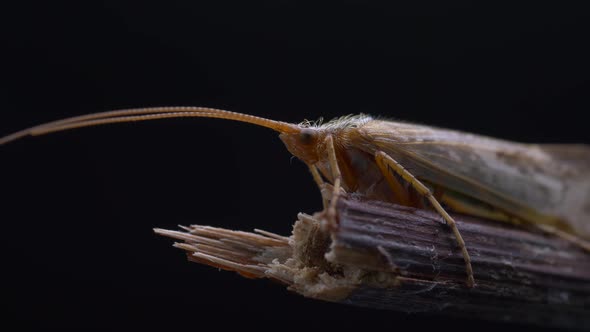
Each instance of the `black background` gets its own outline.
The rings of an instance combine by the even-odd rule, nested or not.
[[[505,5],[434,2],[347,1],[320,4],[277,0],[273,1],[169,1],[156,4],[142,1],[23,2],[2,9],[0,135],[46,121],[92,112],[141,106],[186,105],[216,107],[292,122],[362,112],[528,142],[589,142],[586,114],[590,108],[590,53],[587,49],[590,21],[586,9],[562,4]],[[2,244],[2,298],[9,306],[2,311],[23,328],[178,329],[197,331],[212,323],[214,327],[275,328],[284,324],[336,330],[373,329],[516,329],[520,326],[369,310],[313,301],[287,292],[282,286],[186,262],[183,252],[170,246],[173,241],[153,235],[152,227],[175,229],[178,224],[198,223],[245,230],[259,228],[287,235],[298,211],[312,212],[321,208],[320,196],[304,165],[291,157],[273,132],[256,126],[212,119],[177,119],[147,123],[104,126],[27,139],[0,147]]]

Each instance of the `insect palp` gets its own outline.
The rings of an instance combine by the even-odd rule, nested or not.
[[[320,191],[320,193],[325,185],[325,182],[322,177],[319,171],[318,170],[316,165],[308,165],[310,171],[314,180]],[[323,208],[326,209],[328,208],[328,199],[322,195],[322,198]]]

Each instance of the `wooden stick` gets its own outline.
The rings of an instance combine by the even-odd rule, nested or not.
[[[290,238],[262,231],[258,233],[238,232],[203,226],[190,226],[183,232],[155,229],[156,233],[185,241],[174,245],[187,251],[189,260],[233,271],[252,278],[271,278],[288,285],[290,290],[312,298],[367,307],[409,312],[429,312],[444,315],[579,329],[590,327],[590,253],[563,239],[531,229],[459,215],[453,215],[471,254],[476,284],[474,288],[467,288],[464,283],[465,273],[463,259],[452,233],[442,219],[434,212],[377,202],[364,201],[343,196],[338,203],[338,227],[334,229],[322,226],[321,222],[308,215],[300,214]]]

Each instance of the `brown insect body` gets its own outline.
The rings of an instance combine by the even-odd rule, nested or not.
[[[374,157],[378,151],[384,151],[428,185],[440,200],[453,210],[503,221],[548,225],[576,236],[590,238],[590,194],[590,147],[582,145],[545,145],[523,144],[427,126],[378,120],[362,116],[337,119],[327,124],[302,129],[302,133],[281,134],[281,138],[291,153],[309,165],[316,165],[326,179],[332,182],[330,165],[323,141],[328,134],[333,137],[335,150],[342,177],[342,187],[347,191],[361,194],[368,198],[417,207],[428,207],[407,184],[395,191],[387,182]]]

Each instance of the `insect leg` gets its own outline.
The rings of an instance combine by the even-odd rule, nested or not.
[[[313,178],[317,185],[320,191],[321,192],[325,184],[325,183],[316,166],[314,165],[308,165],[310,171],[313,177]],[[328,200],[322,194],[323,206],[324,209],[328,208]]]
[[[411,185],[417,192],[427,198],[436,210],[445,220],[452,230],[457,240],[457,242],[461,250],[466,265],[467,279],[467,286],[470,288],[474,286],[474,280],[473,271],[470,258],[463,239],[458,229],[454,220],[444,209],[432,194],[430,190],[400,164],[384,152],[378,151],[375,155],[377,164],[381,163],[392,169],[395,172]],[[386,173],[383,175],[387,177]]]
[[[333,180],[332,196],[328,207],[326,216],[327,220],[329,226],[334,227],[336,226],[336,207],[340,193],[341,187],[342,176],[338,164],[336,154],[332,136],[328,135],[325,140],[326,148],[328,153],[328,157]]]

